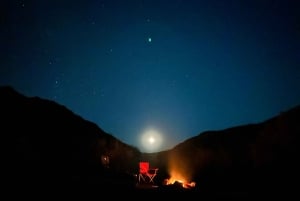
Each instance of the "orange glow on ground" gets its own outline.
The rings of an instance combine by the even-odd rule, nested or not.
[[[167,185],[171,185],[175,183],[176,182],[177,182],[181,184],[183,188],[190,188],[195,187],[196,183],[194,182],[190,182],[181,175],[175,172],[172,172],[172,174],[170,178],[165,180],[165,184]]]

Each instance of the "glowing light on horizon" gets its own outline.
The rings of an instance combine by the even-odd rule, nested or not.
[[[142,134],[140,139],[141,141],[142,146],[145,150],[147,152],[153,152],[157,151],[160,147],[162,143],[162,135],[158,130],[154,129],[150,128],[152,129],[146,129]]]
[[[149,142],[151,144],[155,143],[155,138],[151,136],[151,138],[150,136],[148,140]]]

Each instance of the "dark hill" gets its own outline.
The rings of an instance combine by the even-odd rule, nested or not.
[[[299,159],[298,159],[300,127],[300,105],[281,113],[277,116],[258,124],[244,125],[217,131],[209,131],[202,133],[179,144],[165,154],[165,152],[152,156],[153,162],[159,164],[160,159],[169,161],[167,167],[191,181],[196,181],[198,190],[210,194],[214,194],[243,195],[248,196],[263,195],[267,197],[285,196],[290,197],[298,192],[295,184],[298,179]]]
[[[88,185],[107,187],[122,185],[125,181],[126,186],[135,184],[132,177],[133,173],[132,171],[136,171],[136,165],[140,154],[139,150],[120,141],[113,136],[103,131],[93,123],[83,119],[65,107],[54,102],[35,97],[26,97],[18,93],[10,87],[1,87],[0,90],[0,117],[1,127],[0,129],[2,146],[5,150],[4,169],[6,179],[4,180],[5,186],[14,188],[18,187],[22,188],[31,186],[47,186],[54,183],[53,187],[62,187]],[[109,164],[104,160],[109,158]]]

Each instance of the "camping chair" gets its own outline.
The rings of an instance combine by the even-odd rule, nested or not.
[[[150,168],[149,163],[150,162],[140,162],[139,165],[139,175],[138,180],[140,184],[141,182],[148,183],[154,183],[154,179],[157,173],[158,169],[159,168]]]

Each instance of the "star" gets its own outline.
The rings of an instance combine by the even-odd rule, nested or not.
[[[150,43],[152,42],[152,38],[150,36],[148,39],[149,44]]]

